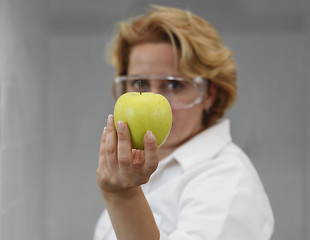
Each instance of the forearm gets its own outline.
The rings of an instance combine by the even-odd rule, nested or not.
[[[118,240],[146,240],[144,239],[153,240],[159,240],[159,232],[151,210],[142,190],[141,187],[136,187],[123,194],[118,194],[106,192],[102,192],[109,215],[116,235]]]
[[[99,155],[99,162],[97,170],[97,182],[100,187],[114,230],[118,240],[159,240],[159,232],[151,210],[149,205],[140,186],[148,181],[152,173],[156,170],[158,163],[157,144],[156,139],[152,132],[148,131],[144,137],[144,151],[140,150],[132,149],[131,139],[128,126],[122,122],[118,122],[118,129],[117,133],[114,124],[113,116],[109,115],[106,128],[104,129],[101,140]]]

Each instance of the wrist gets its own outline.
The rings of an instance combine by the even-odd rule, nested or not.
[[[102,195],[104,199],[104,200],[108,201],[109,200],[114,200],[112,201],[125,199],[127,200],[133,198],[134,198],[142,194],[143,194],[143,192],[140,186],[138,186],[136,187],[130,188],[125,190],[117,191],[109,191],[101,190]]]

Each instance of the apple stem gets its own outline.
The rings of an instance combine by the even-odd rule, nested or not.
[[[139,80],[139,87],[140,95],[142,95],[141,84],[141,80]]]

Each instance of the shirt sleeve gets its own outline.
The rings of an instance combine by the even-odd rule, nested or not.
[[[256,172],[249,169],[243,165],[233,162],[225,161],[221,163],[219,159],[206,173],[200,174],[188,183],[181,195],[178,208],[179,215],[178,220],[177,229],[171,233],[167,234],[160,230],[160,240],[250,240],[270,240],[273,230],[273,218],[270,206],[269,201]]]

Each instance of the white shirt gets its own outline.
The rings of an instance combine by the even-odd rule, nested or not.
[[[199,134],[174,151],[171,155],[160,161],[159,166],[146,184],[142,187],[152,211],[160,232],[160,240],[269,240],[273,232],[274,220],[269,200],[257,173],[249,159],[241,149],[232,142],[228,120],[221,120],[215,125]],[[116,239],[107,211],[105,209],[98,221],[95,231],[94,240],[112,240]]]

